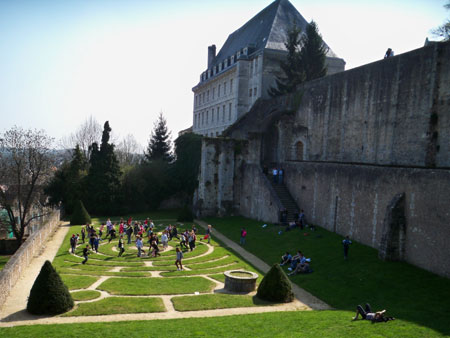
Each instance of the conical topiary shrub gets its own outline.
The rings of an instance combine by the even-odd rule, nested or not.
[[[33,314],[42,315],[42,314],[53,315],[63,313],[73,308],[74,302],[68,289],[56,271],[48,260],[44,264],[38,276],[35,281],[28,298],[27,311]]]
[[[263,279],[259,285],[257,292],[258,297],[264,300],[275,302],[285,302],[285,303],[293,301],[294,297],[289,279],[279,265],[275,263]]]
[[[75,202],[74,210],[71,216],[70,221],[70,225],[83,225],[91,222],[91,218],[84,206],[81,200],[77,200],[79,201]]]

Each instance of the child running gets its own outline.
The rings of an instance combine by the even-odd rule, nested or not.
[[[178,271],[183,271],[182,260],[183,256],[184,258],[182,251],[177,246],[176,251],[176,260],[175,264],[177,268]]]

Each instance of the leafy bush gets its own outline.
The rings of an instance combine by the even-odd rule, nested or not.
[[[75,204],[75,206],[73,214],[71,215],[70,222],[71,225],[83,225],[87,223],[91,223],[91,218],[84,206],[82,201],[78,200]]]
[[[257,290],[257,296],[262,299],[273,302],[283,302],[285,303],[293,301],[294,297],[289,279],[279,265],[275,263],[263,279],[260,284]]]
[[[194,220],[194,216],[191,210],[188,206],[185,206],[180,212],[178,216],[177,221],[182,222],[191,222]]]
[[[44,264],[38,276],[35,281],[30,293],[27,306],[27,311],[33,314],[42,315],[42,314],[51,315],[61,314],[73,308],[74,302],[68,289],[64,284],[59,275],[48,260]]]

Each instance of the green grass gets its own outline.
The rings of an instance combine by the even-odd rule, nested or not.
[[[0,328],[0,336],[9,338],[62,337],[72,338],[85,337],[93,338],[98,337],[147,337],[153,333],[159,337],[271,337],[294,337],[321,338],[330,337],[334,338],[361,337],[389,337],[393,338],[404,337],[418,338],[425,337],[440,337],[439,333],[429,328],[413,323],[402,320],[398,320],[386,323],[372,324],[368,321],[357,321],[353,322],[349,319],[355,314],[348,311],[299,311],[295,312],[280,312],[257,314],[216,317],[175,319],[168,320],[134,321],[48,325],[19,326],[7,328]]]
[[[3,268],[6,264],[10,258],[12,256],[6,255],[4,256],[0,256],[0,270],[4,269]]]
[[[77,306],[74,310],[63,315],[64,317],[79,316],[106,315],[114,314],[135,313],[166,312],[162,299],[158,298],[124,297],[111,297],[109,298],[105,298],[96,302],[82,303]]]
[[[83,301],[95,299],[99,297],[100,297],[101,293],[99,291],[91,290],[85,290],[83,291],[79,291],[73,292],[71,293],[73,300],[78,301]]]
[[[357,304],[370,303],[374,309],[387,309],[389,315],[436,330],[450,336],[450,326],[447,321],[450,316],[448,308],[450,301],[450,280],[431,273],[403,262],[383,262],[378,259],[378,252],[374,249],[355,242],[351,245],[348,260],[343,260],[342,236],[327,231],[321,228],[314,232],[296,230],[278,235],[279,231],[284,228],[272,225],[262,229],[260,222],[239,217],[213,218],[207,219],[216,229],[235,242],[239,243],[241,227],[246,227],[248,234],[245,249],[259,257],[269,264],[279,263],[281,255],[288,249],[292,254],[297,250],[302,250],[306,257],[311,257],[313,273],[291,277],[291,280],[335,308],[341,310],[353,311]]]
[[[93,284],[95,282],[100,278],[96,277],[80,275],[68,275],[62,274],[60,275],[64,283],[69,289],[70,290],[74,290],[86,288]]]
[[[99,290],[103,290],[115,295],[158,295],[181,294],[187,294],[197,292],[209,292],[214,288],[215,284],[209,280],[202,277],[191,277],[189,278],[141,278],[137,279],[131,278],[110,278],[101,284],[98,288]]]
[[[174,297],[171,299],[175,309],[178,311],[191,311],[206,310],[230,308],[264,306],[271,305],[271,303],[261,300],[255,296],[222,294],[209,294],[207,295],[186,296]]]
[[[209,269],[195,270],[185,271],[187,270],[181,271],[176,271],[162,272],[160,275],[164,277],[174,277],[199,275],[204,274],[216,274],[219,272],[224,272],[228,270],[239,269],[244,269],[248,266],[243,262],[239,262],[234,264],[223,267],[218,267]]]

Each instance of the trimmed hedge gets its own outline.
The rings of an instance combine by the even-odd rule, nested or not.
[[[294,293],[293,295],[291,284],[288,278],[284,272],[277,263],[276,265],[275,263],[263,279],[259,285],[257,292],[257,296],[261,299],[273,302],[283,302],[285,303],[294,301]]]
[[[40,315],[44,314],[47,315],[54,315],[63,313],[73,308],[74,304],[71,294],[59,275],[48,260],[47,260],[42,267],[38,277],[37,277],[31,290],[27,305],[27,311],[33,314]]]
[[[70,225],[83,225],[89,223],[91,223],[91,218],[89,214],[85,208],[82,201],[78,200],[75,204],[74,210],[71,216],[70,221]]]

